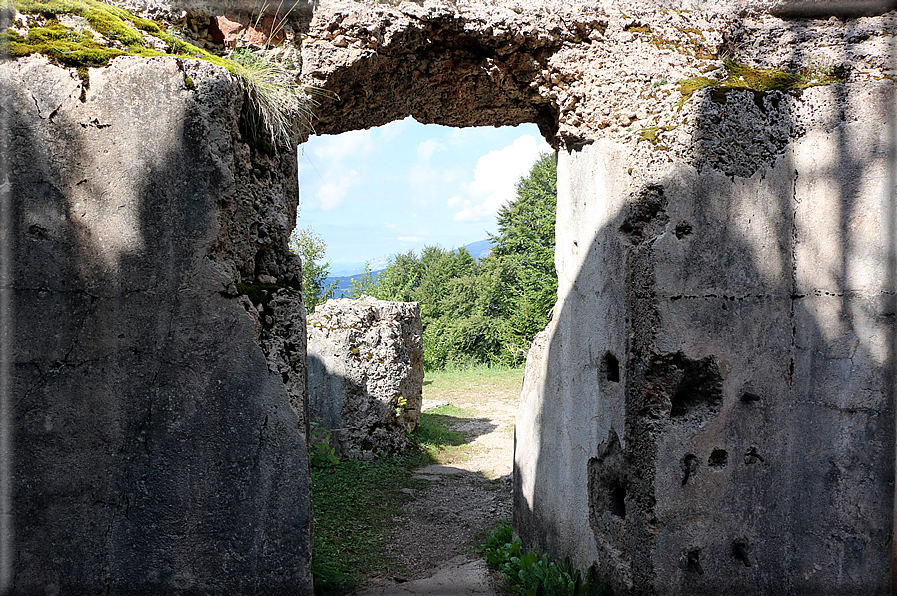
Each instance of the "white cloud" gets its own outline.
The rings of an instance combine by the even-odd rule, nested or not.
[[[465,177],[465,171],[460,168],[453,168],[433,167],[427,164],[416,163],[408,172],[408,185],[414,191],[410,199],[421,205],[426,205],[439,198],[440,203],[445,194],[447,189],[453,186],[458,186]]]
[[[435,151],[443,147],[443,144],[436,139],[431,138],[419,143],[417,147],[417,154],[418,158],[424,161],[429,161]]]
[[[480,221],[495,215],[500,207],[515,199],[515,185],[518,180],[528,173],[540,153],[551,150],[544,140],[540,143],[531,135],[525,134],[501,150],[493,150],[479,159],[474,171],[474,180],[468,185],[467,190],[470,199],[464,201],[463,208],[455,214],[454,220],[465,222]]]
[[[371,153],[374,147],[371,130],[358,130],[320,138],[312,152],[315,156],[328,162],[339,161],[349,158],[361,158]],[[322,164],[315,164],[320,168]]]
[[[327,180],[326,184],[322,185],[316,194],[320,209],[327,211],[335,209],[341,205],[345,199],[349,190],[354,187],[360,186],[362,182],[361,178],[355,170],[343,170],[338,173],[329,169],[325,176]]]
[[[410,124],[414,123],[414,119],[409,116],[402,120],[398,121],[394,121],[375,129],[379,132],[378,141],[385,143],[392,141],[406,130]]]
[[[465,202],[464,198],[459,195],[454,195],[447,200],[447,204],[450,208],[454,208],[463,206]],[[469,203],[469,201],[466,202]]]

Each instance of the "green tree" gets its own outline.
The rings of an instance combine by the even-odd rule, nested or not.
[[[557,277],[554,261],[557,194],[556,179],[556,154],[544,153],[539,157],[528,175],[517,182],[517,198],[498,211],[498,233],[490,238],[494,244],[486,268],[500,275],[501,281],[496,291],[504,292],[505,298],[495,304],[495,316],[501,316],[510,322],[519,350],[525,352],[536,333],[546,325],[548,312],[556,301]]]
[[[351,279],[352,288],[349,293],[350,297],[354,299],[358,299],[363,295],[372,295],[373,290],[376,286],[377,279],[372,273],[370,261],[366,261],[364,271],[360,277]]]
[[[303,296],[307,313],[312,313],[315,307],[333,296],[337,285],[336,281],[327,286],[326,279],[329,274],[330,262],[322,262],[326,252],[326,244],[322,236],[309,226],[303,229],[294,229],[290,237],[290,248],[292,252],[299,255],[302,261],[302,274]]]
[[[415,300],[415,296],[420,283],[421,265],[420,261],[415,255],[413,251],[389,257],[387,267],[379,274],[375,287],[371,289],[374,296],[382,300],[399,301],[407,302]]]
[[[420,302],[423,327],[424,368],[429,370],[480,363],[522,365],[534,335],[547,324],[547,313],[556,301],[557,277],[554,265],[556,193],[556,163],[554,154],[542,154],[529,173],[517,183],[517,198],[498,212],[498,233],[490,238],[494,244],[491,254],[479,263],[465,248],[449,251],[437,246],[426,246],[418,257],[412,252],[395,256],[377,280],[372,280],[368,270],[368,293],[380,299]]]

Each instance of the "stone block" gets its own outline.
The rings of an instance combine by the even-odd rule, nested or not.
[[[385,302],[363,296],[360,300],[343,299],[329,300],[308,317],[308,382],[310,419],[331,432],[331,446],[340,453],[367,459],[381,454],[398,454],[409,446],[406,434],[418,426],[421,408],[423,375],[422,358],[422,328],[418,303]]]

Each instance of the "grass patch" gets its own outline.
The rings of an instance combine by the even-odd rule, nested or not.
[[[419,426],[411,433],[412,437],[434,462],[445,463],[456,461],[458,457],[464,455],[464,449],[458,449],[469,444],[469,437],[463,433],[453,429],[454,425],[460,420],[470,416],[470,412],[450,404],[429,410],[421,414]]]
[[[360,586],[365,575],[386,571],[399,572],[396,561],[384,553],[393,517],[401,513],[402,506],[413,497],[401,491],[405,488],[421,488],[426,481],[412,479],[414,469],[427,463],[424,454],[414,454],[402,457],[381,458],[371,462],[344,460],[335,465],[312,469],[312,487],[314,503],[315,533],[312,570],[315,575],[315,593],[323,595],[344,594]]]
[[[485,399],[518,399],[522,388],[524,369],[520,368],[478,366],[465,369],[450,369],[426,372],[423,391],[424,400],[445,400],[450,402],[467,401],[475,395],[481,395]]]

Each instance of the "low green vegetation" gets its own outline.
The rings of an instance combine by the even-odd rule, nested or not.
[[[345,594],[361,584],[364,577],[387,569],[395,570],[397,563],[386,554],[384,547],[388,538],[392,518],[400,514],[404,504],[412,498],[401,489],[420,488],[423,482],[412,478],[413,470],[428,462],[426,456],[419,452],[403,457],[386,457],[367,462],[344,459],[336,463],[317,460],[320,464],[312,468],[312,485],[315,526],[312,569],[315,579],[315,593],[322,595]]]
[[[329,432],[312,423],[310,452],[315,523],[315,534],[312,569],[315,577],[315,590],[317,595],[334,595],[350,593],[361,585],[366,575],[388,572],[398,574],[404,572],[386,552],[392,520],[412,497],[402,489],[421,489],[427,481],[413,479],[413,470],[431,463],[443,462],[468,446],[473,439],[454,427],[474,415],[471,410],[448,404],[422,414],[420,427],[411,435],[420,447],[403,457],[382,458],[368,462],[338,459],[329,445]],[[426,374],[423,396],[429,400],[444,400],[454,397],[467,400],[515,399],[519,394],[523,370],[479,367],[468,371],[449,370]]]
[[[434,462],[445,464],[464,459],[466,452],[465,448],[470,440],[466,434],[452,429],[460,420],[471,416],[469,411],[450,404],[429,410],[421,414],[419,426],[410,434],[416,443],[421,447]]]
[[[472,398],[490,402],[501,400],[515,400],[519,397],[522,386],[524,369],[517,367],[477,365],[466,368],[448,367],[441,370],[427,372],[424,382],[424,395],[427,399],[453,402],[462,401],[469,402]]]
[[[589,577],[583,577],[579,570],[573,570],[568,559],[561,566],[550,560],[547,555],[540,555],[534,551],[527,552],[523,547],[519,537],[515,536],[508,522],[502,524],[494,531],[480,548],[480,552],[485,556],[488,565],[499,572],[506,581],[511,592],[525,596],[584,596],[589,594]]]

